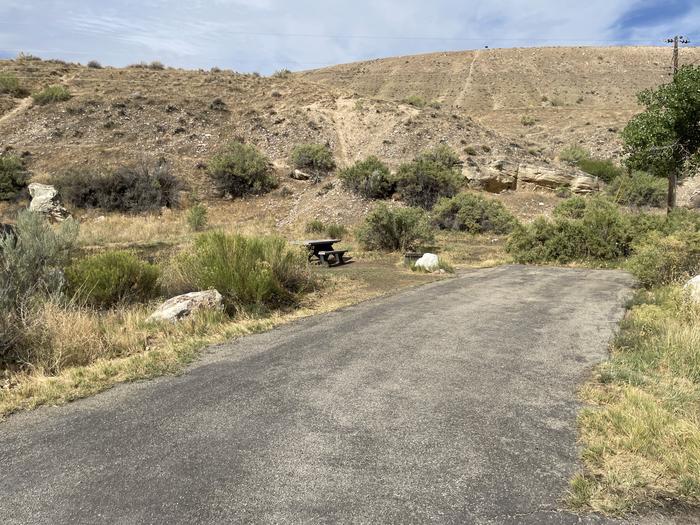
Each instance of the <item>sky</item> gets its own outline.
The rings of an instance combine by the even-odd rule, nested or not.
[[[599,45],[662,45],[667,37],[681,33],[700,43],[700,32],[692,33],[700,24],[700,0],[297,0],[0,0],[0,57],[11,58],[20,52],[84,63],[96,59],[104,65],[122,66],[143,61],[159,60],[169,66],[207,69],[215,66],[245,72],[270,73],[280,69],[301,70],[366,59],[440,51],[507,47]]]

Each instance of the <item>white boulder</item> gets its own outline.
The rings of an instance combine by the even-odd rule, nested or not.
[[[33,212],[41,213],[54,220],[61,221],[67,219],[70,215],[66,209],[61,204],[56,188],[52,186],[36,183],[31,183],[28,188],[32,199],[29,208]]]
[[[208,290],[210,291],[195,292],[173,297],[162,304],[147,320],[153,322],[162,321],[177,322],[190,316],[194,313],[201,310],[215,310],[222,311],[224,307],[222,294],[215,290]]]
[[[415,263],[415,267],[430,272],[439,271],[439,259],[437,255],[430,253],[426,253]]]
[[[700,274],[689,281],[685,286],[685,288],[689,293],[692,301],[700,304]]]

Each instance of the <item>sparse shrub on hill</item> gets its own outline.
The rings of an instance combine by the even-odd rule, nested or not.
[[[321,144],[303,144],[297,146],[292,150],[291,157],[291,162],[294,167],[300,170],[309,171],[319,180],[324,175],[328,174],[336,168],[336,164],[331,151],[329,147]]]
[[[389,198],[393,193],[395,189],[395,182],[388,167],[375,156],[370,156],[366,160],[357,162],[352,166],[341,171],[339,176],[342,181],[345,188],[366,198],[377,199]]]
[[[440,198],[455,196],[464,181],[457,167],[460,159],[449,148],[441,147],[423,154],[410,163],[404,164],[400,167],[396,175],[396,188],[403,200],[412,206],[418,206],[430,210]]]
[[[427,105],[427,101],[423,98],[419,96],[415,95],[413,95],[408,97],[402,101],[406,104],[413,106],[417,108],[423,108]]]
[[[0,200],[12,200],[18,197],[22,191],[27,185],[29,178],[29,174],[20,158],[13,155],[0,155]]]
[[[26,95],[27,91],[22,88],[18,78],[14,74],[8,73],[0,73],[0,94],[7,94],[14,97],[21,97]]]
[[[467,232],[473,234],[487,233],[502,234],[510,233],[517,223],[515,217],[498,201],[469,193],[461,193],[454,197],[441,199],[433,209],[434,222],[440,228]]]
[[[232,314],[248,311],[257,311],[294,304],[301,294],[312,289],[315,284],[309,270],[307,258],[304,252],[289,246],[283,239],[272,237],[249,237],[238,235],[229,235],[219,232],[209,232],[198,237],[192,249],[185,252],[178,258],[175,271],[179,280],[192,290],[217,289],[224,298],[228,312]]]
[[[234,197],[264,194],[276,188],[278,184],[273,174],[269,159],[253,146],[234,142],[225,147],[208,162],[208,173],[222,193],[227,193]]]
[[[372,250],[392,251],[401,250],[414,250],[422,245],[433,241],[434,237],[428,214],[420,208],[403,208],[391,209],[382,204],[367,216],[363,224],[358,231],[357,238],[365,249]]]
[[[342,239],[343,237],[347,233],[347,229],[344,225],[335,223],[331,223],[326,226],[325,231],[329,238],[338,239]]]
[[[315,219],[315,220],[310,221],[306,224],[305,228],[305,232],[311,234],[315,234],[324,233],[326,226],[324,222]]]
[[[89,68],[96,69],[102,69],[102,67],[101,63],[96,60],[92,60],[87,63],[87,67]]]
[[[589,158],[590,154],[583,148],[579,146],[575,145],[570,145],[562,150],[559,155],[560,160],[568,163],[575,166],[582,160]]]
[[[181,186],[179,182],[170,172],[169,166],[164,162],[153,165],[142,163],[134,166],[126,166],[106,173],[72,170],[56,176],[53,181],[65,201],[78,208],[100,208],[106,211],[115,211],[133,213],[156,211],[164,207],[173,207],[177,204],[178,194]]]
[[[663,179],[644,172],[636,171],[630,174],[624,174],[617,177],[612,180],[607,188],[608,193],[619,203],[630,206],[641,206],[662,207],[666,201],[667,193],[667,182]]]
[[[616,178],[625,174],[623,169],[610,160],[593,158],[588,151],[581,147],[576,145],[572,145],[562,150],[559,156],[561,160],[579,168],[586,173],[599,178],[604,182],[609,183]]]
[[[281,69],[276,71],[273,75],[274,78],[288,78],[292,73],[290,70],[285,68],[286,69]]]
[[[527,115],[525,115],[521,117],[521,123],[523,126],[530,127],[534,126],[537,122],[537,121],[534,117]]]
[[[670,236],[664,236],[657,232],[653,232],[633,248],[634,253],[627,262],[626,266],[639,280],[641,284],[648,287],[664,285],[684,281],[700,273],[700,233],[684,231]]]
[[[307,234],[324,235],[330,238],[342,238],[347,232],[346,227],[340,224],[334,223],[325,223],[319,220],[313,220],[306,223],[305,231]]]
[[[558,204],[553,211],[553,216],[566,219],[581,219],[586,211],[587,205],[587,201],[585,197],[579,196],[574,196]]]
[[[630,253],[630,240],[629,221],[621,213],[615,204],[601,196],[587,200],[579,218],[556,217],[553,221],[540,217],[531,224],[517,227],[510,236],[507,245],[508,252],[512,254],[517,262],[524,263],[551,262],[567,263],[575,261],[591,261],[602,262],[619,260]]]
[[[70,99],[71,95],[69,91],[65,86],[57,85],[53,85],[47,87],[40,91],[31,96],[38,105],[45,105],[65,101]]]
[[[126,251],[111,251],[86,257],[75,262],[66,269],[66,276],[71,294],[79,301],[100,308],[113,306],[121,303],[146,301],[158,295],[158,281],[160,272],[157,266],[140,260],[133,253]]]
[[[162,62],[158,61],[153,61],[148,64],[148,68],[154,70],[164,70],[165,66]]]

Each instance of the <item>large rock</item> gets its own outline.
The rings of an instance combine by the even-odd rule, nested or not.
[[[685,289],[689,292],[691,299],[696,303],[700,304],[700,274],[692,279],[686,284]]]
[[[586,194],[599,192],[602,188],[602,184],[598,178],[584,174],[580,174],[575,176],[571,183],[570,188],[573,193],[580,194]]]
[[[439,270],[439,259],[437,255],[430,253],[426,253],[415,263],[415,267],[422,269],[429,272],[433,272]]]
[[[493,162],[482,168],[475,166],[469,166],[464,168],[464,174],[468,182],[471,187],[492,193],[499,193],[509,190],[515,190],[517,186],[518,174],[519,169],[517,164],[506,160],[501,159]]]
[[[290,177],[295,180],[304,181],[310,180],[312,176],[298,169],[294,169],[290,174]]]
[[[696,190],[689,198],[688,203],[688,208],[693,209],[700,209],[700,190]]]
[[[29,208],[32,211],[44,214],[51,219],[58,221],[62,221],[71,216],[62,205],[57,190],[53,186],[36,183],[31,183],[28,188],[32,199]]]
[[[190,293],[174,297],[165,302],[147,319],[152,322],[161,321],[177,322],[190,316],[197,311],[206,310],[215,310],[222,311],[224,307],[223,302],[223,298],[219,292],[215,290]]]
[[[579,171],[573,172],[567,172],[557,168],[531,165],[521,165],[518,172],[518,185],[519,189],[529,188],[541,188],[554,190],[564,188],[569,188],[573,193],[582,194],[594,193],[601,190],[601,184],[598,178],[583,173]]]

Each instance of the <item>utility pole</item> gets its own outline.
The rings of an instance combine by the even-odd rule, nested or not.
[[[669,172],[668,177],[669,181],[668,188],[667,210],[670,214],[676,206],[677,181],[678,175],[674,169]],[[690,41],[685,36],[677,35],[672,38],[667,39],[667,43],[673,43],[673,73],[674,79],[679,69],[679,44],[688,44]]]

